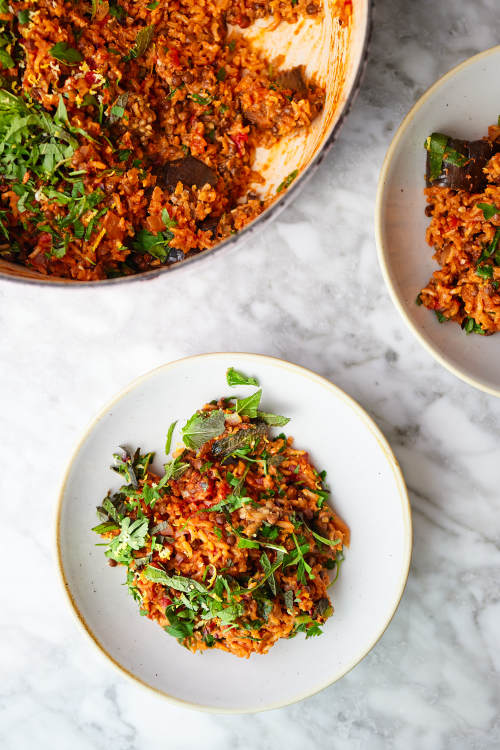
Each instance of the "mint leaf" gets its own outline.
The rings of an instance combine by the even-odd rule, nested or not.
[[[161,488],[171,479],[177,479],[189,468],[189,464],[180,460],[180,456],[172,461],[165,463],[164,466],[165,474],[161,479],[157,486]]]
[[[291,419],[283,416],[270,413],[266,413],[261,411],[257,411],[257,417],[263,421],[267,424],[271,426],[283,426],[287,424]]]
[[[221,409],[209,412],[197,413],[193,415],[182,429],[183,439],[185,446],[193,450],[198,450],[208,441],[221,435],[225,429],[225,415]]]
[[[69,65],[75,65],[83,60],[82,54],[77,50],[70,46],[67,42],[62,41],[57,43],[49,50],[49,54],[54,58]]]
[[[244,399],[237,399],[236,404],[236,412],[241,415],[245,415],[251,418],[257,418],[257,413],[258,407],[261,399],[262,393],[262,389],[260,389],[250,396]]]
[[[260,386],[256,378],[247,376],[231,367],[226,371],[226,379],[229,386],[245,385],[249,385]]]

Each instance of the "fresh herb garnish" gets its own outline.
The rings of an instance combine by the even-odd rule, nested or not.
[[[478,265],[475,270],[476,275],[484,279],[491,279],[493,276],[493,266],[489,265]]]
[[[238,535],[238,545],[237,543],[238,548],[254,548],[258,549],[260,545],[259,544],[258,542],[249,539],[239,534]]]
[[[312,535],[312,536],[322,544],[329,546],[334,547],[338,546],[342,540],[338,538],[333,540],[328,539],[322,536],[316,532],[311,528],[304,522],[305,527]]]
[[[122,58],[124,62],[127,62],[136,59],[144,54],[150,46],[154,36],[154,26],[150,25],[140,30],[137,34],[134,47],[132,49],[126,56]]]
[[[444,154],[446,145],[448,141],[448,136],[440,133],[433,133],[425,140],[425,147],[429,154],[429,160],[430,170],[429,175],[431,181],[437,179],[441,173]]]
[[[117,153],[118,160],[121,162],[127,161],[132,153],[132,149],[119,149]]]
[[[120,528],[118,524],[112,521],[106,521],[90,529],[100,535],[107,533],[110,531],[117,530]]]
[[[279,529],[277,526],[271,525],[266,522],[260,527],[259,532],[259,537],[260,536],[269,541],[274,541],[278,537],[279,533]]]
[[[312,574],[312,569],[305,559],[304,555],[310,551],[310,546],[303,537],[296,538],[296,534],[292,532],[292,536],[295,546],[295,550],[287,554],[283,562],[284,568],[293,565],[297,565],[297,578],[301,583],[305,583],[306,579],[306,572],[310,579],[314,579],[314,574]]]
[[[199,450],[205,442],[221,435],[225,429],[225,416],[223,410],[214,410],[214,411],[198,413],[193,415],[182,429],[183,439],[185,446],[193,450]]]
[[[124,107],[117,105],[113,105],[110,111],[110,122],[112,117],[114,122],[118,121],[117,120],[122,118],[125,112],[125,111]]]
[[[477,203],[477,207],[481,209],[483,213],[483,215],[486,220],[490,220],[495,214],[500,212],[500,210],[493,204],[481,203]]]
[[[462,323],[462,327],[466,334],[474,333],[482,335],[485,335],[485,331],[483,329],[480,324],[479,324],[471,317],[467,317]]]
[[[283,416],[264,412],[257,410],[257,418],[261,420],[267,424],[271,426],[283,426],[287,424],[291,419]]]
[[[436,310],[435,313],[436,316],[439,322],[439,323],[443,323],[449,320],[448,319],[443,313],[439,312],[441,311]]]
[[[223,67],[221,67],[217,72],[216,77],[218,81],[223,81],[226,79],[227,73],[225,68]]]
[[[312,637],[321,635],[323,631],[321,629],[320,624],[308,615],[301,615],[295,618],[295,625],[294,629],[289,637],[293,637],[300,632],[304,632],[306,636],[306,639]]]
[[[257,413],[258,407],[261,399],[262,393],[262,389],[260,389],[248,397],[243,399],[237,399],[236,404],[236,412],[241,415],[245,415],[251,418],[257,418]]]
[[[75,65],[83,60],[82,54],[77,50],[69,45],[67,42],[62,41],[57,43],[49,50],[49,54],[54,58],[69,65]]]
[[[484,246],[481,254],[477,262],[479,264],[484,260],[493,256],[494,254],[494,261],[496,265],[500,265],[500,249],[498,248],[500,237],[500,227],[496,229],[494,237],[492,241],[488,246]]]
[[[189,468],[189,464],[181,461],[181,455],[172,461],[165,463],[164,466],[165,473],[158,485],[160,487],[164,486],[170,479],[177,479]]]
[[[177,423],[177,420],[170,424],[167,434],[166,442],[165,447],[165,454],[167,455],[170,453],[172,440],[173,432]]]
[[[245,429],[241,429],[215,442],[212,447],[211,451],[213,455],[223,459],[227,458],[237,451],[249,448],[252,449],[263,436],[267,435],[267,427],[263,424],[258,423]]]
[[[121,563],[128,564],[132,561],[132,551],[136,551],[142,549],[145,545],[145,541],[148,531],[148,521],[145,517],[133,521],[127,516],[120,521],[120,534],[113,539],[109,544],[105,553],[107,557]]]
[[[123,455],[117,454],[112,454],[115,461],[114,465],[109,468],[120,474],[124,477],[126,484],[136,488],[139,486],[136,474],[136,460],[137,452],[133,459],[128,450],[122,447]]]
[[[211,96],[208,95],[204,97],[199,94],[195,93],[192,93],[188,95],[190,99],[199,104],[203,106],[207,106],[208,105],[213,101]]]
[[[298,174],[298,170],[297,169],[293,171],[280,183],[278,187],[276,192],[279,193],[290,186],[293,181],[294,181]]]
[[[127,13],[123,7],[117,3],[111,3],[109,9],[109,14],[117,20],[122,21],[127,17]]]
[[[108,123],[112,125],[116,124],[124,115],[129,96],[129,92],[122,92],[117,98],[110,110],[110,113],[108,119]]]
[[[224,499],[209,508],[205,508],[202,512],[213,512],[224,511],[231,514],[234,511],[239,509],[251,501],[251,497],[241,496],[237,494],[231,493]]]
[[[138,252],[150,254],[162,261],[168,260],[170,252],[170,243],[174,236],[170,229],[178,224],[176,221],[170,218],[166,209],[163,209],[162,215],[162,219],[167,229],[154,234],[142,228],[135,236],[132,242],[133,248]]]
[[[229,367],[226,373],[226,379],[229,386],[247,385],[260,386],[256,378],[247,376],[241,372],[236,370],[232,367]]]

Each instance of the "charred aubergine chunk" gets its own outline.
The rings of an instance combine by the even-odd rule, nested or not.
[[[169,162],[162,167],[157,175],[157,182],[163,189],[174,190],[179,181],[188,187],[203,187],[206,183],[213,187],[217,184],[218,177],[215,171],[209,167],[203,162],[189,155],[184,158]]]
[[[485,139],[474,141],[470,141],[455,139],[441,133],[436,132],[429,136],[425,143],[427,154],[426,183],[428,187],[448,187],[455,190],[462,190],[472,193],[478,193],[483,191],[486,185],[486,177],[483,170],[489,160],[500,148],[500,144]]]

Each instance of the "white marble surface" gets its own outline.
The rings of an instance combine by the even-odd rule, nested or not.
[[[357,748],[427,750],[499,748],[499,588],[500,489],[499,474],[500,402],[461,383],[435,363],[404,326],[387,295],[377,264],[372,223],[377,176],[389,140],[405,112],[429,84],[453,65],[497,42],[498,0],[377,0],[369,65],[362,89],[336,146],[304,193],[266,232],[238,252],[190,272],[142,284],[103,290],[52,290],[0,283],[0,363],[2,458],[1,490],[3,577],[0,596],[0,745],[3,750],[86,750],[159,748],[221,750],[269,749],[278,743],[292,750]],[[135,686],[110,667],[81,634],[58,586],[53,553],[53,511],[63,468],[74,444],[90,417],[119,389],[138,374],[173,358],[209,350],[246,350],[277,355],[313,368],[344,388],[375,417],[398,455],[411,492],[415,542],[412,569],[404,599],[388,631],[368,657],[349,675],[320,694],[292,707],[255,716],[211,716],[180,709]]]

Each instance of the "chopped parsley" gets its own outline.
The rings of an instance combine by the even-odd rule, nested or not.
[[[476,275],[484,279],[491,279],[493,276],[493,266],[489,265],[478,265],[475,270]]]
[[[485,331],[483,329],[480,324],[479,324],[471,317],[467,317],[462,323],[462,327],[466,334],[475,333],[481,335],[485,335]]]
[[[213,101],[212,97],[208,95],[204,96],[201,95],[197,93],[192,93],[188,95],[190,99],[199,104],[203,106],[207,106],[208,105]]]
[[[489,221],[495,214],[500,212],[500,210],[493,204],[481,203],[477,203],[477,207],[481,209],[483,213],[484,218]]]
[[[498,247],[500,239],[500,227],[496,229],[494,237],[491,243],[487,246],[483,246],[483,250],[478,260],[478,265],[484,260],[494,256],[494,261],[497,266],[500,266],[500,248]]]
[[[127,17],[127,13],[123,7],[117,3],[110,3],[109,10],[109,14],[114,18],[119,21],[123,21]]]
[[[170,253],[170,243],[174,236],[170,229],[178,224],[176,221],[170,218],[166,209],[163,208],[162,219],[166,227],[166,229],[155,234],[142,228],[134,237],[132,241],[132,246],[137,252],[149,254],[163,262],[168,260]]]

